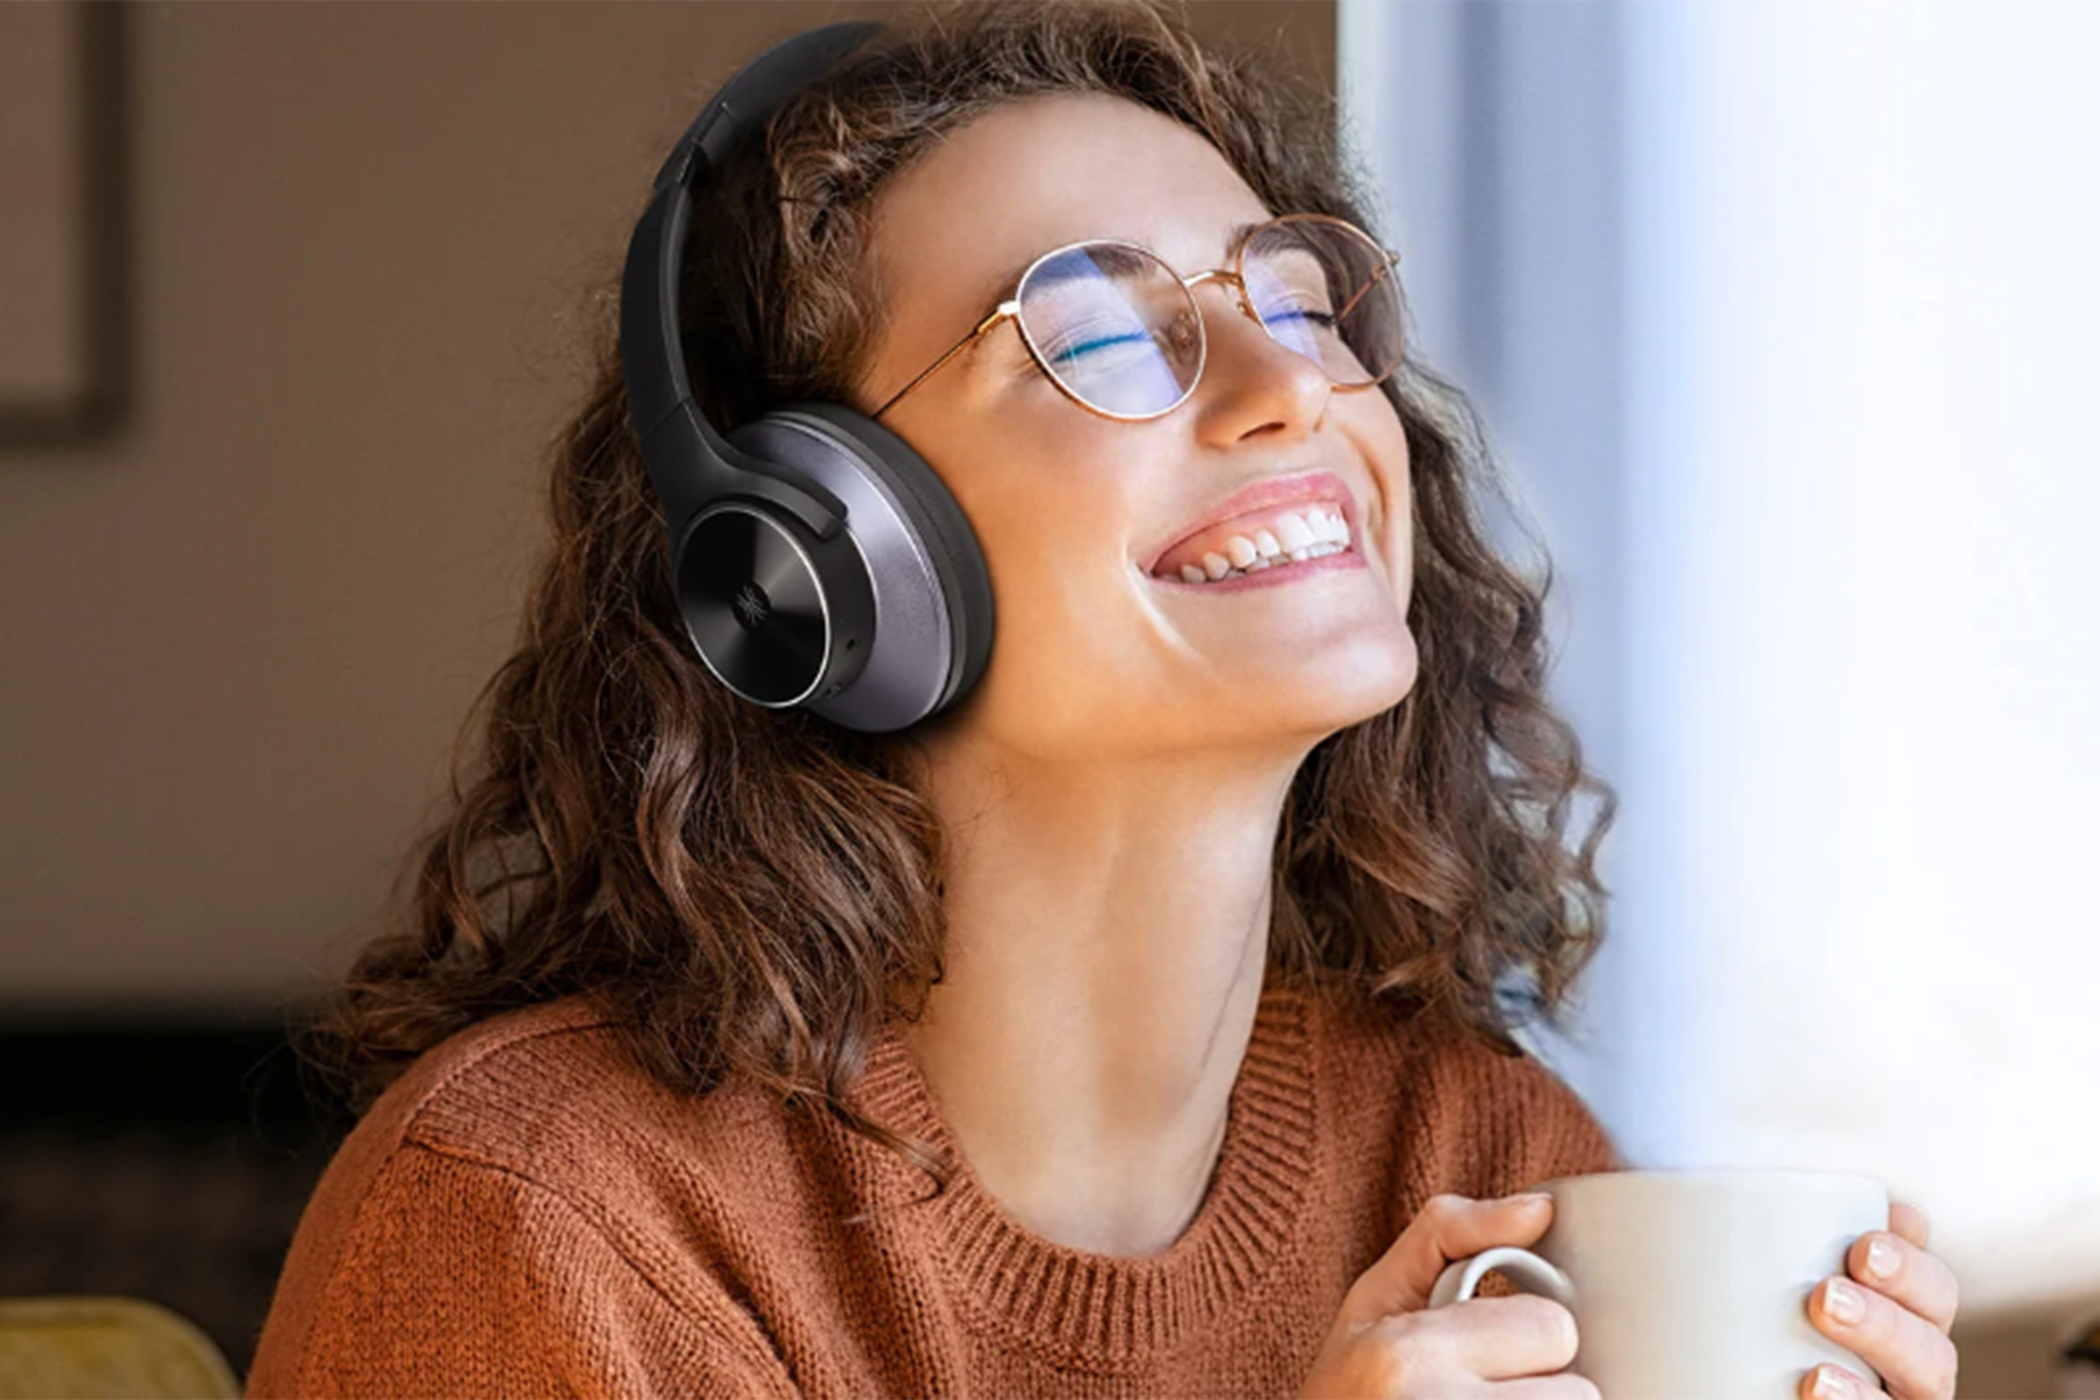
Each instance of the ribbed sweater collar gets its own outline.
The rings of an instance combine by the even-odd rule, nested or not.
[[[1195,1219],[1167,1253],[1146,1257],[1113,1256],[1067,1247],[1036,1234],[1009,1215],[970,1170],[895,1022],[878,1038],[857,1093],[864,1110],[886,1126],[935,1144],[957,1170],[947,1195],[911,1209],[944,1254],[957,1299],[973,1321],[1064,1359],[1114,1367],[1141,1361],[1212,1325],[1250,1291],[1288,1249],[1306,1214],[1318,1127],[1313,1045],[1317,1001],[1273,969],[1269,970],[1241,1070],[1230,1096],[1225,1134],[1211,1184]],[[910,1198],[930,1194],[930,1179],[905,1166]]]

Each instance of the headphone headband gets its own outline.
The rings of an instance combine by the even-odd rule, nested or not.
[[[841,525],[846,510],[835,496],[807,477],[782,481],[735,451],[691,405],[691,391],[679,322],[680,282],[695,194],[712,178],[729,152],[759,131],[787,98],[823,74],[882,27],[871,22],[847,22],[820,28],[775,44],[733,77],[697,116],[663,164],[655,180],[656,196],[632,237],[622,284],[621,347],[630,411],[652,480],[674,523],[688,516],[707,495],[732,493],[760,497],[794,514],[820,538],[828,539]],[[699,438],[699,459],[714,481],[696,480],[687,471],[665,467],[669,458],[681,469],[691,454],[651,448],[651,439],[667,427],[674,438]]]
[[[758,136],[781,105],[881,29],[877,23],[849,22],[826,26],[777,43],[732,77],[701,111],[658,170],[654,196],[631,237],[620,295],[620,348],[629,415],[649,479],[663,508],[673,587],[696,653],[717,679],[739,696],[769,708],[805,707],[847,728],[880,733],[906,727],[954,703],[974,685],[987,660],[993,624],[989,577],[969,522],[937,473],[897,434],[845,404],[811,401],[777,406],[748,422],[719,433],[694,404],[680,324],[680,279],[698,196],[737,147]]]
[[[659,171],[654,187],[661,192],[673,180],[693,189],[718,168],[722,159],[749,134],[759,131],[786,99],[815,80],[883,27],[875,22],[841,22],[794,36],[769,48],[733,77],[694,121]]]

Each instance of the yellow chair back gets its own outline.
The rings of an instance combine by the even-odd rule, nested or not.
[[[192,1323],[164,1307],[137,1298],[78,1296],[0,1300],[0,1400],[121,1400],[238,1400],[240,1384],[217,1346]]]

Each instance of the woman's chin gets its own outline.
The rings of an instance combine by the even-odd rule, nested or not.
[[[1360,634],[1336,646],[1306,647],[1302,652],[1273,656],[1269,664],[1216,672],[1188,686],[1189,697],[1211,691],[1196,707],[1180,707],[1193,727],[1197,725],[1192,708],[1217,717],[1217,727],[1237,734],[1330,733],[1377,716],[1405,699],[1416,684],[1419,666],[1413,634],[1402,625],[1396,635],[1371,636]]]

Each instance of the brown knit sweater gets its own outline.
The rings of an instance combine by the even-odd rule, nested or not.
[[[365,1115],[320,1180],[289,1253],[248,1382],[249,1396],[1294,1396],[1350,1288],[1435,1192],[1495,1197],[1562,1174],[1618,1169],[1613,1145],[1578,1097],[1535,1058],[1504,1058],[1470,1038],[1395,1023],[1369,1004],[1329,1005],[1272,969],[1230,1105],[1220,1159],[1196,1219],[1163,1255],[1114,1257],[1061,1246],[1019,1225],[962,1165],[948,1197],[924,1202],[932,1181],[886,1150],[736,1078],[698,1101],[673,1095],[619,1053],[602,1014],[578,998],[507,1014],[464,1031],[422,1057]],[[956,1153],[928,1085],[892,1029],[873,1055],[856,1103],[879,1120]]]

